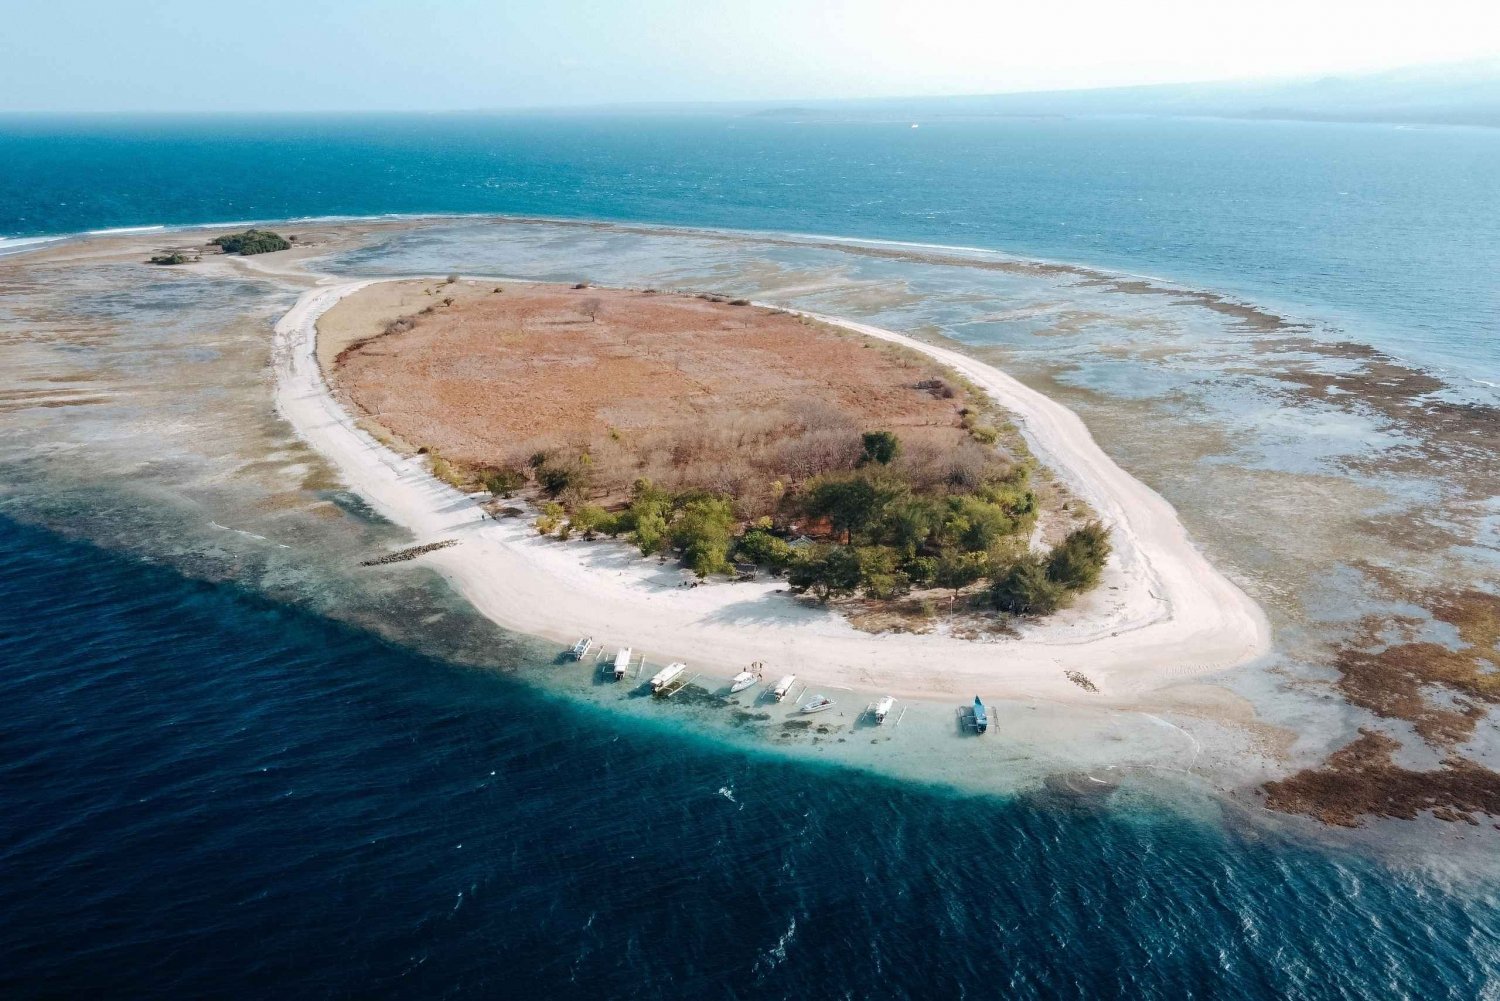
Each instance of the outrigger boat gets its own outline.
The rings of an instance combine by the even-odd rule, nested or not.
[[[885,696],[871,706],[869,711],[877,724],[882,724],[894,706],[894,698],[890,696]]]
[[[804,714],[810,714],[824,711],[831,708],[835,705],[834,701],[820,694],[810,701],[802,705],[799,711]]]
[[[771,694],[775,701],[781,702],[789,693],[796,680],[796,676],[790,674],[780,678],[772,688]]]
[[[627,647],[619,650],[615,658],[613,668],[613,676],[616,681],[623,680],[629,673],[633,653],[632,649]]]
[[[650,681],[651,690],[655,694],[660,694],[686,671],[687,665],[681,662],[674,662],[652,677]]]
[[[571,649],[571,656],[576,661],[582,661],[594,644],[592,637],[585,637],[578,640]]]
[[[762,665],[758,662],[751,665],[753,670],[742,671],[731,679],[730,693],[734,694],[751,687],[761,680],[761,673]]]
[[[976,734],[983,734],[987,731],[988,725],[987,711],[984,705],[977,695],[974,700],[973,709],[973,724]]]

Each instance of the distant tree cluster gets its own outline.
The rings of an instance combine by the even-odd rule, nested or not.
[[[242,232],[218,237],[209,242],[213,245],[218,246],[227,254],[238,254],[246,256],[290,249],[291,244],[287,239],[276,233],[252,228]]]

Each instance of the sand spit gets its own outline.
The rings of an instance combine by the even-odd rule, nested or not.
[[[1254,660],[1269,649],[1269,626],[1259,606],[1207,562],[1164,499],[1109,460],[1074,413],[982,362],[895,333],[829,316],[808,316],[922,352],[957,370],[1012,412],[1035,455],[1108,521],[1117,551],[1101,586],[1071,611],[1044,624],[1022,628],[1020,637],[978,643],[942,635],[872,635],[858,631],[836,614],[792,598],[776,580],[682,588],[683,574],[669,562],[641,558],[627,545],[562,541],[538,536],[527,518],[490,520],[477,501],[433,478],[420,459],[402,457],[380,445],[335,400],[317,363],[317,318],[341,299],[374,283],[361,281],[322,286],[305,294],[277,324],[274,349],[277,409],[377,512],[412,531],[418,545],[442,539],[458,543],[424,555],[480,612],[509,628],[567,643],[587,633],[610,647],[627,644],[653,661],[688,660],[695,668],[729,670],[759,659],[773,672],[793,672],[822,686],[885,690],[900,697],[934,699],[1039,697],[1078,702],[1139,701],[1147,692]],[[1082,671],[1099,687],[1094,694],[1069,681],[1067,670]]]

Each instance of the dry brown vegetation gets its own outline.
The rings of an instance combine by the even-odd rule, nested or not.
[[[1413,589],[1382,568],[1365,567],[1366,572],[1396,598],[1425,609],[1432,621],[1452,627],[1459,641],[1452,646],[1420,635],[1432,626],[1426,618],[1409,615],[1369,616],[1361,621],[1356,637],[1336,652],[1334,664],[1340,675],[1337,686],[1350,702],[1382,718],[1408,721],[1426,743],[1447,755],[1438,771],[1416,771],[1399,766],[1391,756],[1401,745],[1394,737],[1371,730],[1332,754],[1324,764],[1264,786],[1270,808],[1309,815],[1328,823],[1353,826],[1365,815],[1411,819],[1426,810],[1439,819],[1474,821],[1474,813],[1500,816],[1500,774],[1455,752],[1500,700],[1500,596],[1471,588]]]
[[[1393,737],[1363,729],[1359,737],[1330,756],[1322,766],[1297,773],[1284,780],[1269,782],[1265,787],[1267,806],[1281,812],[1305,814],[1330,824],[1355,827],[1365,815],[1412,819],[1429,810],[1438,820],[1476,822],[1475,814],[1500,815],[1500,774],[1458,756],[1446,760],[1440,769],[1425,771],[1407,769],[1394,762],[1392,755],[1401,745]]]
[[[902,450],[892,470],[920,492],[973,489],[986,477],[1005,472],[1008,457],[993,446],[1002,416],[991,414],[989,401],[921,355],[773,310],[704,298],[613,290],[516,285],[451,293],[440,283],[429,283],[423,307],[383,318],[370,335],[355,339],[336,354],[332,375],[338,389],[402,441],[419,444],[477,482],[492,468],[528,469],[535,455],[548,455],[552,464],[586,463],[589,501],[607,506],[626,501],[632,482],[644,476],[668,491],[699,489],[734,497],[739,516],[749,519],[772,513],[784,492],[822,473],[855,468],[861,457],[860,434],[875,428],[897,432]]]

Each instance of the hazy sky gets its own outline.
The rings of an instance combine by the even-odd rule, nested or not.
[[[473,0],[0,0],[0,110],[224,110],[457,109],[652,101],[749,100],[974,93],[1319,73],[1500,55],[1500,0],[991,0],[743,0],[553,0],[531,3]]]

